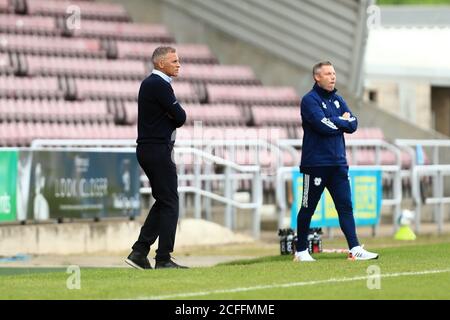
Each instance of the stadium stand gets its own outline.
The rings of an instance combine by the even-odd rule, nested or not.
[[[23,68],[27,75],[32,76],[40,75],[47,76],[63,75],[84,78],[97,78],[120,79],[142,79],[149,70],[142,61],[130,60],[108,60],[87,58],[65,57],[33,56],[27,55],[24,56],[25,64]]]
[[[45,55],[68,56],[93,57],[106,57],[106,51],[102,46],[101,40],[95,39],[78,38],[74,39],[68,38],[25,35],[0,33],[0,52],[19,53],[25,53]]]
[[[14,7],[13,6],[9,0],[0,0],[0,13],[10,13],[14,11]]]
[[[152,69],[150,58],[155,48],[160,45],[175,45],[182,62],[181,76],[172,83],[177,97],[185,106],[188,116],[186,127],[179,129],[177,139],[193,139],[195,121],[202,121],[204,139],[263,139],[276,143],[277,139],[301,139],[302,133],[298,106],[300,98],[293,87],[264,87],[250,67],[243,65],[221,65],[208,46],[202,44],[176,43],[165,25],[132,23],[123,5],[91,1],[41,0],[26,0],[14,1],[0,0],[0,131],[0,146],[27,146],[35,138],[136,138],[137,105],[136,101],[140,82]],[[385,139],[380,128],[362,128],[353,135],[348,135],[346,139]],[[353,158],[360,164],[374,164],[376,151],[367,148]],[[73,29],[67,23],[71,14],[76,14],[79,8],[83,14],[82,27]],[[237,153],[238,163],[247,164],[255,160],[244,147]],[[393,155],[385,152],[381,155],[383,163],[390,164],[394,161]],[[294,164],[291,156],[286,154],[285,159],[286,163]],[[412,162],[404,155],[404,167]],[[273,161],[268,154],[262,156],[267,158],[262,163]],[[224,152],[223,157],[231,157]]]
[[[44,0],[26,0],[26,4],[24,7],[24,13],[31,15],[53,16],[60,17],[64,17],[73,12],[77,12],[76,10],[83,14],[83,17],[90,19],[96,19],[110,21],[130,21],[130,17],[122,5],[118,4],[93,2],[89,1],[66,1]]]
[[[112,51],[116,52],[116,58],[122,59],[124,58],[149,60],[153,52],[158,46],[162,45],[162,43],[150,43],[127,41],[117,41],[111,43]],[[191,63],[214,64],[218,64],[217,58],[215,58],[208,46],[199,44],[176,44],[177,51],[181,59],[180,59],[182,63]],[[167,43],[164,45],[176,45],[172,43]]]
[[[0,32],[19,34],[43,35],[54,36],[59,34],[55,18],[50,17],[32,16],[13,15],[5,14],[0,14]]]

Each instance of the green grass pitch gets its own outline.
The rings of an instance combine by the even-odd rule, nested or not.
[[[370,244],[370,250],[380,252],[380,259],[369,261],[348,261],[345,254],[329,253],[314,254],[318,261],[310,263],[294,263],[291,256],[272,255],[248,260],[238,260],[234,262],[206,268],[193,268],[186,270],[153,270],[141,271],[130,268],[81,268],[80,279],[81,289],[68,289],[66,284],[70,274],[66,273],[66,269],[13,268],[0,268],[0,299],[162,299],[179,300],[198,299],[238,300],[255,299],[259,300],[296,299],[450,299],[450,243],[446,237],[443,242],[426,242],[376,246],[376,241]],[[374,269],[379,271],[379,278],[369,271]]]

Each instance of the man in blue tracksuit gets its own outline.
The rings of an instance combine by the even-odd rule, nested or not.
[[[300,170],[304,174],[303,195],[300,209],[297,220],[297,229],[298,239],[294,261],[314,261],[308,251],[307,240],[311,219],[325,187],[331,195],[338,213],[340,226],[346,238],[349,249],[349,258],[356,260],[378,259],[378,254],[368,252],[360,246],[357,237],[352,205],[345,146],[344,133],[354,133],[357,128],[357,119],[351,112],[343,98],[337,94],[335,89],[336,75],[333,65],[329,62],[320,62],[313,67],[313,75],[315,82],[314,88],[301,99],[301,112],[302,124],[304,132]]]

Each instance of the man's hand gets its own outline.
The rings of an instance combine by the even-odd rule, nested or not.
[[[346,119],[346,120],[350,119],[351,115],[349,112],[345,112],[342,116],[342,118]]]

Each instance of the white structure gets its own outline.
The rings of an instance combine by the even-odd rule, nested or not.
[[[365,61],[365,78],[364,82],[365,92],[364,99],[376,102],[381,109],[398,115],[424,129],[433,129],[450,136],[450,59],[450,22],[442,22],[434,26],[425,23],[427,17],[435,24],[435,15],[428,9],[421,11],[407,9],[381,8],[381,26],[369,29],[369,33]],[[399,19],[390,21],[391,11],[395,11]],[[414,25],[414,21],[420,21],[420,25]],[[436,13],[441,13],[439,9],[435,9]],[[382,20],[386,14],[386,21]]]

